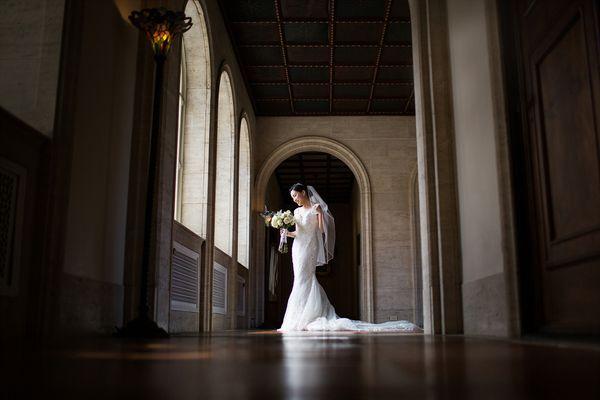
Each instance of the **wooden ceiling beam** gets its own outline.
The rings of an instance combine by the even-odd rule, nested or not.
[[[356,81],[354,82],[333,82],[332,84],[335,86],[372,86],[370,85],[379,86],[412,86],[415,84],[411,81],[396,81],[374,82],[370,82]],[[260,82],[257,81],[248,83],[252,86],[279,86],[286,85],[289,83],[283,82]],[[313,86],[326,86],[330,84],[327,82],[291,82],[290,85]]]
[[[388,116],[414,116],[414,113],[405,113],[402,111],[368,111],[370,112],[362,111],[334,111],[331,113],[327,111],[323,111],[321,112],[317,111],[311,112],[307,112],[298,111],[293,115],[300,116],[321,116],[325,115],[346,116],[360,115],[361,116],[375,115]],[[290,113],[278,112],[271,112],[269,113],[260,113],[256,116],[290,116]]]
[[[369,100],[367,107],[367,112],[370,112],[372,110],[372,106],[375,84],[377,78],[378,70],[378,66],[380,62],[385,36],[387,29],[387,23],[391,9],[392,1],[394,0],[387,0],[384,19],[385,23],[383,25],[380,40],[380,47],[379,47],[376,59],[375,66],[373,73],[372,82],[370,93]]]
[[[329,112],[331,113],[333,110],[333,91],[334,59],[334,54],[335,50],[334,43],[334,34],[335,26],[334,22],[335,18],[335,0],[330,0],[329,5],[329,24],[328,28],[329,44],[330,53],[329,68]]]
[[[327,68],[329,64],[319,63],[312,64],[288,64],[288,68]],[[248,68],[284,68],[284,65],[278,64],[246,64],[245,67]],[[349,68],[372,68],[375,66],[371,64],[335,64],[334,67]],[[382,68],[412,68],[414,64],[410,63],[402,63],[400,64],[380,64],[379,67]]]
[[[341,97],[330,99],[334,102],[359,102],[368,101],[370,98],[346,98]],[[412,100],[412,96],[410,97],[390,97],[374,98],[378,101],[400,101],[409,102]],[[255,100],[259,102],[281,102],[288,101],[290,98],[256,98]],[[294,98],[294,101],[312,102],[315,101],[325,101],[329,98]]]
[[[239,25],[248,24],[324,24],[329,24],[331,19],[309,19],[295,18],[297,19],[289,18],[284,19],[279,17],[277,20],[245,20],[231,21],[231,24]],[[386,23],[385,20],[371,19],[365,18],[367,19],[335,19],[333,22],[343,24],[381,24]],[[392,23],[410,24],[411,23],[410,19],[396,18],[390,18],[387,22]]]
[[[277,21],[277,24],[281,48],[283,61],[285,69],[285,75],[288,87],[288,91],[290,104],[290,108],[293,115],[294,112],[294,106],[292,90],[291,88],[289,74],[289,70],[287,66],[287,50],[285,46],[285,42],[283,34],[283,31],[280,14],[280,0],[274,0],[275,9]]]
[[[352,43],[348,42],[349,43],[343,43],[323,44],[319,43],[291,44],[284,44],[285,47],[292,48],[328,48],[332,47],[337,48],[399,48],[403,47],[410,48],[413,46],[409,42],[382,44],[372,43],[360,43],[356,42]],[[244,44],[238,44],[238,48],[271,48],[280,47],[282,44],[274,43],[246,43]]]

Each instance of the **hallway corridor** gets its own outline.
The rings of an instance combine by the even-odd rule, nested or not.
[[[175,337],[165,341],[126,342],[108,338],[55,348],[43,354],[29,354],[20,368],[12,367],[3,390],[8,392],[6,399],[25,398],[25,393],[37,398],[115,399],[192,399],[205,398],[268,399],[275,398],[298,399],[423,399],[438,398],[461,399],[600,399],[600,348],[581,346],[572,347],[555,343],[478,339],[459,336],[434,336],[389,334],[301,333],[283,336],[272,331],[226,331],[195,337]]]
[[[325,400],[518,399],[600,400],[600,71],[600,0],[7,0],[0,17],[0,177],[0,400],[36,399],[257,399]],[[326,331],[334,325],[339,317],[389,326],[406,320],[417,333]],[[267,214],[298,210],[283,230]],[[277,333],[290,309],[292,333]]]

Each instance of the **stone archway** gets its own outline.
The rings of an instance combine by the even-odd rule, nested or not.
[[[372,231],[371,186],[367,170],[357,155],[344,145],[332,139],[316,136],[304,136],[292,140],[280,146],[267,156],[256,176],[255,194],[253,204],[253,210],[257,213],[261,211],[265,202],[265,193],[269,179],[279,164],[288,158],[299,153],[313,151],[328,153],[344,162],[352,171],[359,186],[360,198],[361,240],[361,264],[359,276],[360,286],[359,291],[360,319],[373,322],[374,314],[373,266],[372,241]],[[257,220],[256,239],[256,243],[264,243],[264,229],[260,229],[262,222]],[[256,266],[262,265],[260,260],[264,260],[264,249],[260,246],[256,246],[255,256]]]

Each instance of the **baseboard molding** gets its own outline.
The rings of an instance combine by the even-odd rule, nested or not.
[[[115,327],[123,325],[123,310],[124,286],[116,284],[73,275],[62,272],[60,281],[59,320],[58,333],[64,335],[69,335],[109,334],[115,331]]]
[[[510,330],[509,318],[506,299],[506,284],[504,272],[496,274],[462,284],[462,292],[464,327],[464,335],[478,335],[504,337],[508,337]]]
[[[169,317],[169,333],[195,333],[195,334],[199,333],[199,312],[187,312],[183,311],[171,310]]]

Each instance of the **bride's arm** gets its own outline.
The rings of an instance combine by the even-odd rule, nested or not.
[[[323,219],[322,210],[320,206],[320,205],[317,204],[315,207],[316,213],[317,211],[318,221],[318,226],[320,231],[323,232],[324,232]]]
[[[295,238],[296,236],[296,231],[287,231],[287,228],[286,231],[287,237],[290,237]],[[297,218],[297,209],[295,209],[294,212],[294,218]]]

